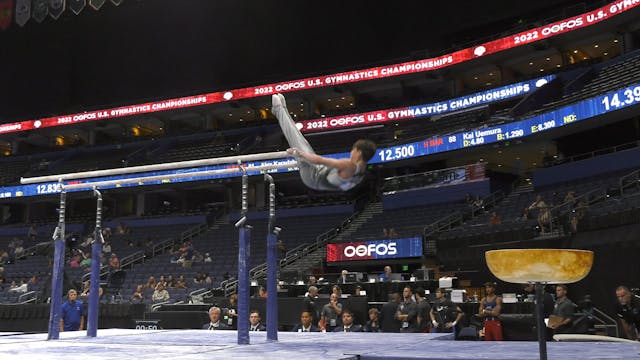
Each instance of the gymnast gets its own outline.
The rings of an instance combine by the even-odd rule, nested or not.
[[[349,158],[337,159],[329,158],[317,155],[302,134],[289,114],[283,94],[274,94],[272,98],[272,112],[276,117],[290,147],[287,151],[298,161],[299,172],[302,182],[308,187],[316,190],[333,191],[349,191],[363,180],[367,162],[375,155],[376,145],[372,141],[362,139],[355,142],[351,150]]]

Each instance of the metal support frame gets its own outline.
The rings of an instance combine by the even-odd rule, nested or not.
[[[250,287],[249,270],[250,252],[251,226],[246,225],[248,209],[248,175],[245,167],[239,164],[239,167],[242,172],[242,201],[241,218],[235,225],[239,230],[238,268],[238,285],[237,289],[238,299],[238,310],[237,343],[240,345],[247,345],[250,343],[249,330],[249,295]]]
[[[65,220],[66,198],[66,191],[62,187],[60,195],[59,220],[57,226],[54,231],[53,237],[54,245],[54,254],[51,281],[52,281],[51,288],[50,314],[48,326],[48,335],[47,340],[55,340],[59,339],[63,285],[64,267],[65,243]],[[59,180],[59,186],[62,186],[62,180]]]
[[[96,214],[96,223],[92,245],[90,291],[89,296],[87,328],[87,336],[92,337],[97,337],[99,301],[100,277],[100,256],[102,252],[102,248],[104,241],[102,234],[101,224],[102,220],[102,206],[103,200],[101,192],[96,188],[94,188],[93,192],[97,199]]]
[[[278,328],[278,318],[277,287],[278,257],[277,238],[281,229],[275,226],[275,184],[273,178],[269,175],[265,173],[264,178],[269,184],[269,216],[267,242],[267,304],[266,308],[267,330],[267,339],[271,341],[278,341],[278,335],[277,330]]]
[[[546,333],[546,326],[544,320],[544,284],[539,282],[535,282],[536,302],[536,308],[535,306],[537,332],[538,338],[539,348],[539,352],[540,360],[547,360]]]

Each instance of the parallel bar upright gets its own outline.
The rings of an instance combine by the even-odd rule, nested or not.
[[[63,285],[64,269],[65,243],[65,223],[66,193],[62,187],[60,195],[59,222],[54,231],[53,237],[54,243],[54,254],[51,281],[52,281],[51,287],[50,314],[48,326],[48,335],[47,340],[55,340],[59,339]],[[58,186],[62,186],[62,181],[60,181]]]
[[[101,227],[102,213],[102,205],[103,201],[101,192],[97,189],[94,189],[94,194],[97,198],[96,217],[96,224],[92,244],[91,267],[90,288],[87,327],[87,336],[92,337],[97,337],[99,302],[100,276],[100,256],[102,252],[103,240]]]
[[[238,283],[237,287],[238,301],[237,343],[240,345],[245,345],[250,343],[249,330],[249,295],[250,287],[249,270],[250,252],[251,226],[246,225],[248,208],[248,175],[244,167],[240,166],[243,172],[242,181],[242,205],[241,218],[235,225],[239,230],[238,268]]]
[[[278,271],[277,240],[278,235],[281,229],[275,226],[275,184],[273,179],[269,174],[265,174],[265,179],[269,184],[269,216],[267,242],[267,307],[266,311],[267,327],[267,339],[273,341],[278,341],[278,315],[277,292],[277,275]]]

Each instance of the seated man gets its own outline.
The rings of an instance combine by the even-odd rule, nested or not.
[[[221,308],[213,306],[209,310],[210,323],[204,324],[202,328],[206,330],[224,330],[231,329],[226,324],[220,321],[221,317]]]
[[[348,191],[360,183],[364,177],[364,173],[368,161],[374,156],[376,149],[375,144],[368,140],[359,140],[354,143],[349,159],[334,159],[317,155],[302,134],[289,114],[284,97],[280,94],[272,95],[272,112],[276,117],[290,147],[288,151],[297,159],[301,180],[305,185],[315,190],[338,191]]]
[[[350,310],[346,309],[342,311],[342,325],[337,327],[333,329],[333,332],[362,332],[363,330],[361,325],[355,324],[353,322],[353,314]]]
[[[295,326],[292,330],[294,332],[319,332],[320,330],[319,328],[312,323],[313,318],[311,313],[308,311],[303,311],[301,314],[300,323]]]
[[[261,319],[260,312],[257,310],[252,310],[250,313],[250,318],[249,316],[250,324],[250,331],[266,331],[266,327],[261,323]]]
[[[380,324],[378,320],[378,318],[379,312],[377,308],[370,308],[368,312],[369,317],[369,321],[365,324],[363,331],[368,332],[381,332]]]
[[[380,281],[382,281],[386,282],[391,280],[391,278],[392,270],[390,266],[385,266],[384,269],[384,273],[380,274],[379,277]]]

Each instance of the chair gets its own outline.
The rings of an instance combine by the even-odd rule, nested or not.
[[[121,291],[125,281],[127,273],[123,270],[117,270],[117,271],[110,273],[108,279],[107,283],[105,287],[105,291],[111,295],[112,303],[117,299],[118,303],[122,303],[124,300],[120,292]]]

